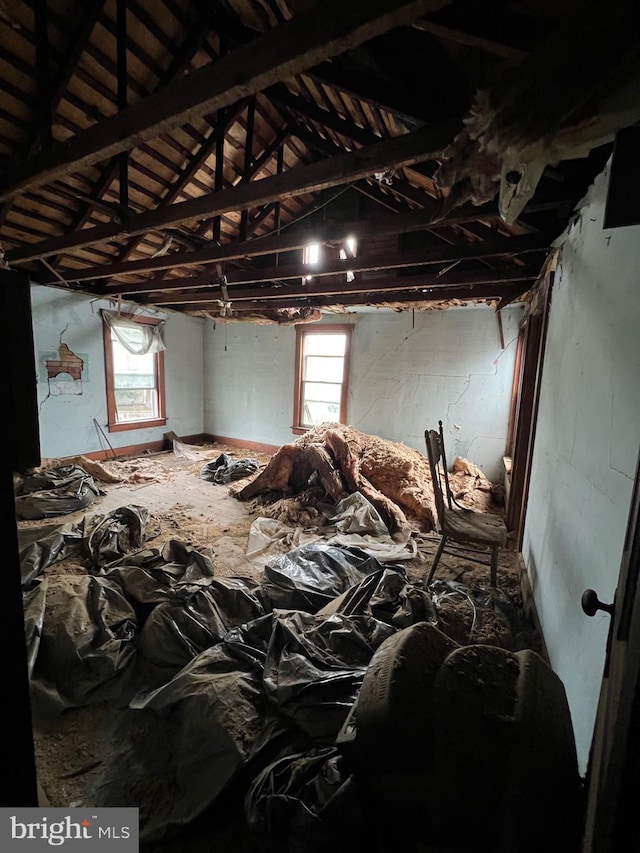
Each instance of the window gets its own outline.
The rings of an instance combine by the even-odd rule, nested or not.
[[[345,261],[348,257],[355,258],[357,254],[357,240],[353,237],[348,237],[345,242],[345,246],[339,250],[339,258]],[[349,269],[346,274],[346,281],[349,283],[355,280],[355,273]]]
[[[346,423],[350,344],[352,325],[336,324],[310,328],[296,326],[296,369],[293,432],[299,434],[326,421]]]
[[[112,327],[106,321],[103,325],[108,419],[109,431],[120,431],[164,425],[166,420],[164,384],[164,351],[133,354],[121,343]],[[146,333],[145,326],[159,325],[161,321],[146,317],[125,315],[130,322],[126,331],[127,340],[136,348],[136,344],[142,345]]]
[[[316,266],[320,260],[320,243],[312,243],[307,245],[303,249],[303,264],[305,265]],[[306,281],[310,281],[312,277],[311,275],[303,276],[303,283]]]

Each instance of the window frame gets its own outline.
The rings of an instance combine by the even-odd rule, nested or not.
[[[158,417],[139,421],[128,421],[118,422],[117,415],[113,362],[112,332],[107,323],[103,322],[103,335],[105,366],[105,376],[108,420],[107,425],[109,432],[116,432],[164,426],[167,422],[166,409],[165,376],[164,351],[153,353],[155,366],[156,388],[158,400]],[[138,323],[148,325],[159,325],[162,321],[158,319],[144,316],[122,313],[120,316]]]
[[[345,424],[347,420],[347,405],[349,386],[351,341],[354,324],[327,324],[318,326],[296,325],[296,340],[293,419],[292,432],[298,436],[307,433],[311,428],[302,425],[303,399],[303,366],[304,342],[306,337],[319,334],[346,334],[344,361],[344,366],[340,405],[339,422]]]

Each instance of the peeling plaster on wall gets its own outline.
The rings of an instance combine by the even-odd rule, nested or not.
[[[84,360],[71,350],[62,340],[62,335],[66,331],[66,327],[60,335],[60,343],[56,354],[57,358],[46,358],[44,362],[48,386],[48,394],[46,399],[50,396],[67,395],[82,396],[82,380],[84,364]]]
[[[594,588],[602,601],[612,601],[617,583],[640,439],[640,368],[638,278],[640,271],[640,226],[602,230],[608,180],[608,168],[594,183],[576,219],[559,240],[561,255],[552,295],[523,550],[552,665],[565,683],[572,714],[581,769],[586,769],[601,680],[610,618],[603,613],[589,619],[582,612],[579,599],[586,588]]]
[[[41,450],[43,457],[58,457],[102,450],[105,446],[93,423],[93,417],[106,430],[107,417],[102,326],[98,308],[108,306],[106,302],[92,302],[90,297],[32,284],[31,293],[35,351],[56,354],[63,328],[65,342],[72,351],[81,355],[84,362],[82,395],[49,395],[46,372],[38,377],[38,388]],[[109,440],[114,447],[145,443],[162,439],[164,432],[172,430],[181,436],[203,433],[202,410],[202,335],[205,321],[170,313],[166,318],[165,376],[168,420],[164,427],[108,433]],[[91,368],[89,376],[86,366],[89,361]]]
[[[348,422],[362,430],[405,443],[424,453],[424,431],[442,419],[450,458],[470,452],[489,477],[500,481],[507,429],[517,330],[524,307],[510,306],[502,312],[507,347],[501,353],[495,312],[490,308],[474,307],[435,312],[360,311],[344,316],[326,316],[323,323],[353,322],[348,408]],[[291,425],[293,401],[295,342],[295,329],[237,324],[227,327],[226,338],[220,326],[205,332],[205,430],[210,433],[279,445],[293,440]]]

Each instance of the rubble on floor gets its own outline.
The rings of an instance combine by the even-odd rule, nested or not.
[[[36,735],[45,789],[62,791],[51,805],[139,806],[144,850],[211,849],[232,813],[237,824],[226,850],[263,848],[316,850],[336,841],[336,831],[362,839],[365,829],[353,795],[353,769],[334,743],[356,700],[372,657],[397,633],[411,626],[429,624],[461,646],[490,645],[513,652],[536,645],[534,634],[523,616],[515,572],[504,569],[499,589],[487,589],[488,573],[447,556],[439,580],[426,589],[423,581],[438,538],[428,533],[433,501],[425,460],[415,450],[331,424],[302,443],[303,465],[283,473],[301,447],[287,444],[248,485],[281,482],[276,501],[237,504],[229,493],[247,488],[246,480],[226,487],[199,479],[203,459],[172,455],[179,468],[163,471],[179,483],[198,482],[208,497],[214,489],[219,509],[214,522],[175,500],[167,512],[130,503],[62,525],[36,528],[23,521],[23,576],[35,713],[42,728]],[[462,500],[489,500],[496,511],[500,494],[471,463],[462,462],[454,483]],[[90,740],[91,719],[100,727],[99,742],[52,779],[45,756],[64,760],[59,738]],[[312,458],[337,461],[323,471],[344,492],[357,483],[343,507],[317,483],[309,485]],[[267,544],[276,527],[263,524],[253,529],[265,538],[254,549],[254,564],[227,558],[231,550],[246,551],[252,522],[273,522],[280,533],[280,552],[272,556]],[[400,510],[389,512],[398,479],[412,494]],[[387,522],[402,515],[407,525],[389,536]],[[380,544],[397,550],[402,559],[383,561]],[[105,486],[111,495],[132,494],[123,483]],[[241,506],[243,522],[225,522],[223,505],[233,518]],[[323,538],[304,540],[314,526]],[[272,837],[258,841],[255,834],[269,829]],[[327,542],[329,532],[346,540]],[[292,548],[297,528],[300,547]]]
[[[316,479],[334,504],[353,493],[358,491],[376,508],[393,536],[406,539],[413,526],[427,533],[436,527],[436,511],[428,461],[421,453],[405,445],[363,433],[343,424],[325,424],[310,430],[293,443],[284,445],[278,450],[264,470],[247,484],[231,490],[239,500],[249,500],[258,496],[281,498],[299,494],[308,489],[311,481]],[[491,484],[478,468],[467,460],[455,460],[452,486],[463,505],[499,512],[504,499],[502,487]]]

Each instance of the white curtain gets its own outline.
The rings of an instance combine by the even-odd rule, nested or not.
[[[134,320],[120,316],[117,313],[101,310],[103,320],[113,333],[116,338],[130,354],[141,355],[158,352],[166,349],[164,338],[164,320],[157,324],[138,323]]]

